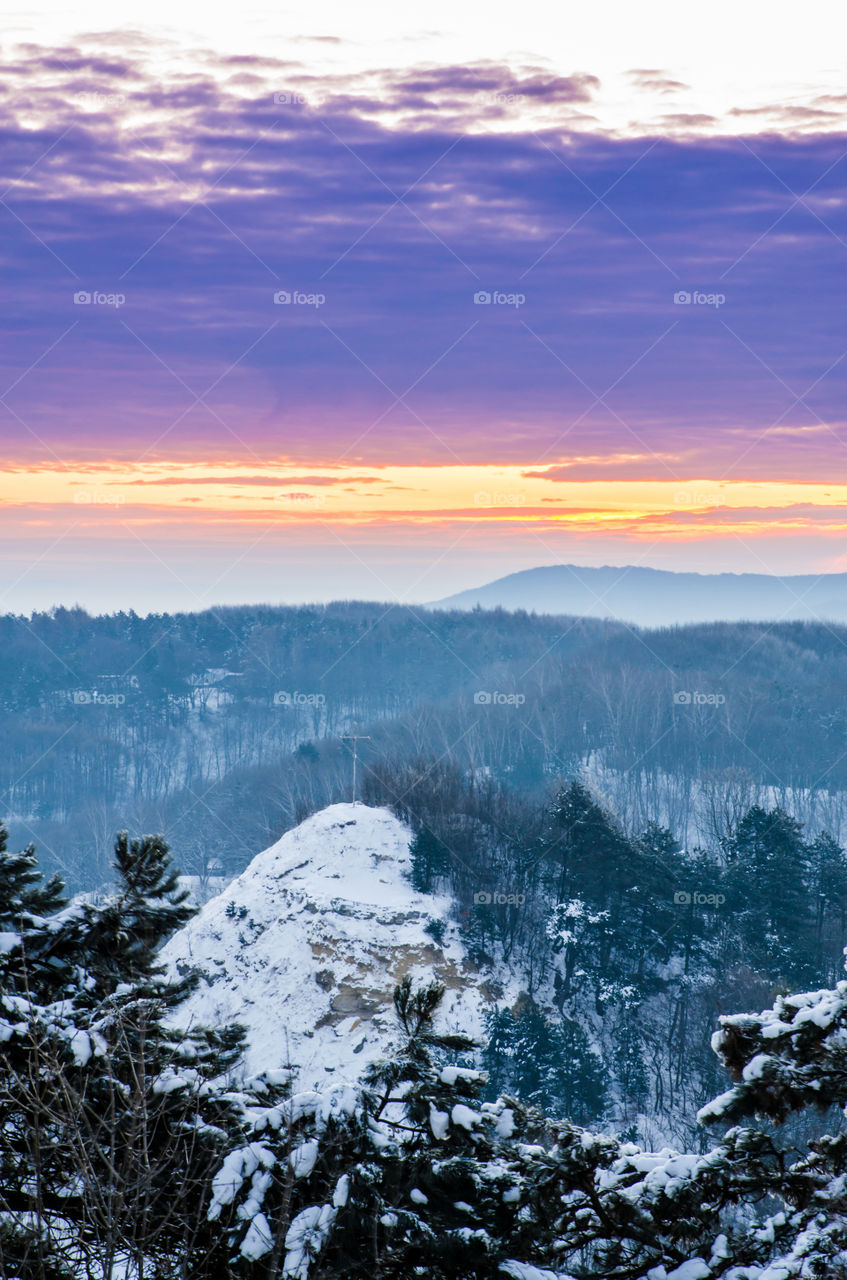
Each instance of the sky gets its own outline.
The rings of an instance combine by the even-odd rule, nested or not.
[[[777,5],[719,3],[697,11],[655,0],[645,6],[485,6],[430,5],[415,16],[380,2],[220,12],[194,6],[136,5],[88,3],[6,14],[0,58],[2,350],[0,357],[0,609],[20,611],[79,603],[93,610],[196,608],[225,603],[363,598],[425,602],[538,563],[629,564],[704,571],[827,572],[847,569],[847,343],[844,302],[847,279],[847,93],[838,51],[845,47],[847,15],[837,4]]]

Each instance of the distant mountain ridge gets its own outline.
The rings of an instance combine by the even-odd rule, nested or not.
[[[433,603],[436,608],[525,610],[538,613],[618,619],[647,627],[713,621],[818,621],[847,622],[847,573],[777,576],[743,573],[700,574],[630,566],[588,567],[564,564],[523,570]]]

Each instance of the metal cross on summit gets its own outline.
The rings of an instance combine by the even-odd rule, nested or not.
[[[358,733],[358,723],[354,721],[353,728],[353,732],[347,735],[341,735],[341,741],[352,742],[352,803],[357,804],[357,765],[358,753],[357,749],[358,741],[363,740],[370,740],[370,735],[362,735]]]

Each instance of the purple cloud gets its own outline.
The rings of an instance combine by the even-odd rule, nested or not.
[[[597,81],[588,74],[554,78],[538,68],[462,67],[314,81],[297,62],[208,57],[208,71],[160,84],[140,47],[132,56],[32,55],[0,103],[5,298],[0,433],[11,456],[77,456],[85,445],[111,457],[238,456],[246,465],[278,458],[345,462],[514,460],[539,467],[576,453],[683,454],[686,474],[701,460],[743,474],[818,475],[847,438],[840,302],[847,263],[844,137],[618,138],[574,129],[573,111],[589,102]],[[561,112],[558,125],[495,132],[480,127],[502,108],[490,95],[522,95]],[[811,447],[771,432],[824,421],[832,431]],[[656,478],[676,473],[667,459],[655,463]],[[124,301],[75,303],[78,293]],[[104,95],[92,111],[79,101],[85,94]]]

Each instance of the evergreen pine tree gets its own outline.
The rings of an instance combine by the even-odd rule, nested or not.
[[[196,909],[188,904],[188,890],[179,887],[179,873],[171,861],[167,843],[159,835],[146,835],[132,840],[124,830],[116,838],[114,868],[117,874],[117,893],[98,913],[91,941],[99,976],[105,983],[134,982],[151,978],[157,972],[156,953],[164,941],[195,914]]]
[[[684,865],[680,845],[670,830],[651,822],[637,840],[632,841],[633,860],[619,936],[623,950],[629,952],[626,979],[637,983],[642,993],[646,995],[648,983],[654,990],[659,986],[654,977],[657,966],[669,958],[672,938],[677,936],[680,916],[674,901],[674,892],[679,886]]]
[[[7,932],[0,970],[0,1216],[6,1236],[5,1256],[19,1258],[13,1274],[38,1280],[70,1270],[78,1274],[111,1275],[115,1266],[132,1265],[136,1275],[176,1276],[200,1267],[220,1249],[220,1241],[204,1218],[210,1178],[228,1136],[241,1131],[244,1104],[212,1083],[238,1059],[242,1036],[239,1027],[180,1033],[169,1030],[164,1017],[192,982],[166,983],[154,961],[157,948],[188,913],[163,842],[155,838],[132,843],[119,838],[120,891],[102,909],[84,903],[64,908],[56,880],[41,885],[32,853],[0,856],[3,922],[17,924],[18,932]],[[29,908],[60,907],[55,915],[36,916]]]
[[[630,883],[628,864],[632,861],[629,844],[615,823],[593,799],[587,789],[575,780],[558,794],[551,808],[552,830],[546,857],[548,871],[558,902],[572,896],[580,896],[597,906],[607,906],[613,894],[621,893],[624,881]]]
[[[559,1024],[548,1020],[533,1002],[527,1002],[516,1014],[505,1008],[494,1011],[487,1020],[488,1039],[482,1054],[482,1063],[489,1080],[487,1096],[493,1099],[503,1095],[517,1097],[524,1103],[579,1123],[600,1119],[603,1113],[606,1099],[601,1064],[581,1026],[574,1019],[564,1018]]]
[[[844,851],[828,832],[822,832],[808,847],[810,870],[810,889],[815,918],[815,946],[820,974],[828,982],[837,978],[843,958],[841,949],[847,936],[847,858]]]
[[[411,867],[411,883],[418,892],[432,893],[438,880],[449,876],[452,866],[452,862],[449,851],[446,846],[429,827],[423,826],[416,832],[410,845]]]
[[[734,920],[738,962],[746,963],[786,982],[814,980],[815,910],[809,894],[810,871],[808,850],[802,839],[801,826],[780,808],[769,811],[754,805],[743,818],[727,848],[727,908]]]
[[[627,1118],[632,1120],[643,1108],[649,1095],[649,1084],[646,1066],[643,1039],[641,1032],[638,1001],[627,1002],[622,1021],[616,1036],[616,1073]]]
[[[33,844],[15,855],[8,850],[8,829],[0,825],[0,931],[18,931],[25,925],[32,926],[36,921],[55,914],[66,903],[63,880],[56,873],[45,883],[37,864],[35,849]]]

